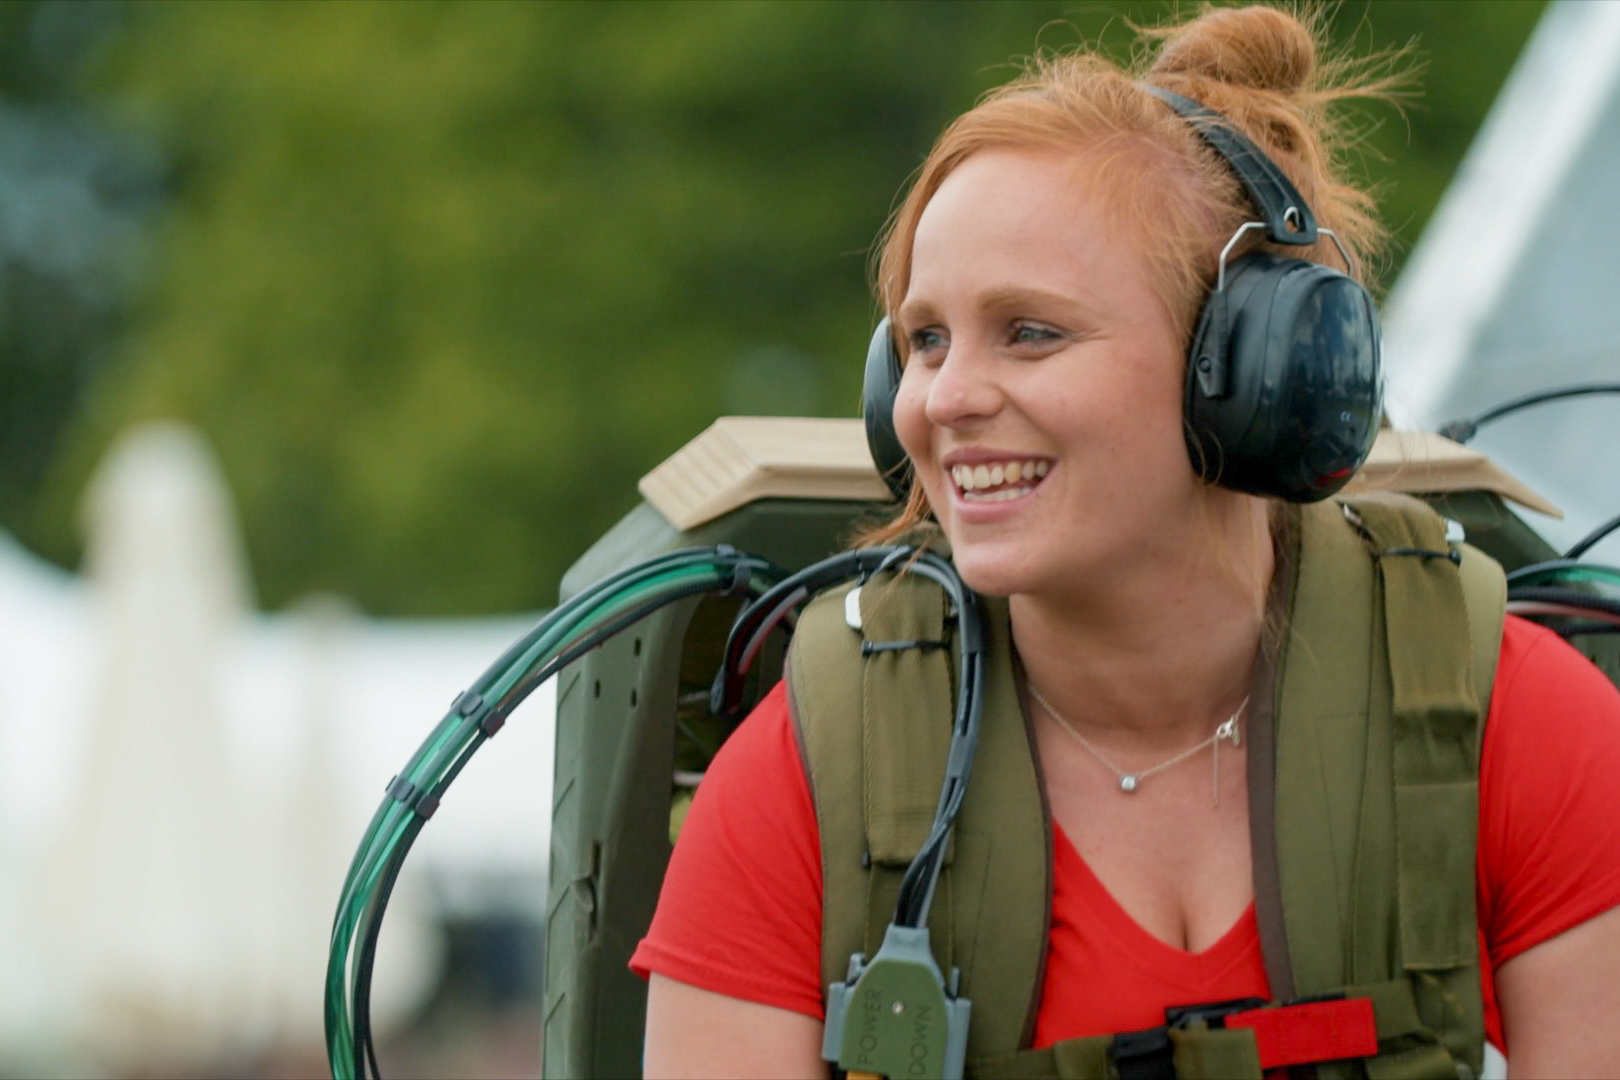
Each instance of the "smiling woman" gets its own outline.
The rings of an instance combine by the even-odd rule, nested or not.
[[[1359,275],[1381,238],[1370,197],[1339,176],[1330,104],[1398,86],[1384,61],[1325,61],[1307,24],[1275,8],[1215,9],[1161,32],[1137,70],[1084,54],[1044,60],[951,125],[929,156],[884,241],[877,289],[894,326],[892,424],[911,470],[906,505],[872,537],[943,545],[988,612],[983,730],[932,945],[948,987],[971,1075],[1238,1077],[1329,1061],[1387,1076],[1477,1075],[1487,1038],[1530,1075],[1609,1073],[1620,1067],[1620,1038],[1600,1021],[1619,1007],[1620,917],[1620,698],[1601,675],[1549,633],[1502,615],[1502,571],[1476,550],[1450,543],[1440,517],[1410,499],[1333,499],[1368,452],[1379,409],[1377,318]],[[937,647],[956,613],[881,584],[814,602],[797,625],[787,679],[726,744],[702,784],[671,862],[659,911],[632,964],[650,976],[646,1067],[650,1075],[814,1076],[866,1060],[849,1054],[851,955],[872,956],[934,800],[943,761],[928,704],[952,678]],[[905,1015],[906,1000],[865,996],[862,1009]]]

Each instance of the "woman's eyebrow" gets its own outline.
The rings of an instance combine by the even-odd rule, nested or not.
[[[914,299],[907,299],[902,302],[895,311],[894,320],[900,327],[904,328],[926,322],[936,317],[936,312],[934,306],[926,300]]]
[[[1068,294],[1027,286],[1005,285],[990,288],[978,294],[975,300],[977,308],[983,312],[1017,311],[1021,309],[1034,309],[1086,319],[1093,316],[1093,310],[1080,299]],[[903,328],[920,325],[939,318],[937,307],[925,298],[910,298],[900,304],[895,313],[895,322]]]
[[[1029,307],[1051,309],[1083,315],[1088,314],[1088,308],[1079,299],[1069,295],[1026,286],[1003,286],[990,289],[980,294],[978,304],[981,310],[1003,310]]]

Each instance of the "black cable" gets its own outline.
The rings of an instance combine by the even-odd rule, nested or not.
[[[530,632],[506,650],[473,685],[479,686],[498,677],[520,656],[531,647],[553,618],[564,611],[585,609],[595,604],[603,597],[619,591],[635,580],[696,565],[732,570],[732,581],[714,586],[716,591],[731,592],[757,572],[776,580],[786,576],[786,571],[766,559],[740,552],[728,545],[721,545],[714,548],[687,548],[626,568],[598,582],[572,597]]]
[[[662,555],[619,571],[570,598],[505,650],[470,686],[468,692],[482,694],[549,631],[557,618],[591,608],[604,597],[642,579],[662,573],[701,565],[721,570],[734,561],[749,564],[752,570],[778,575],[783,573],[768,561],[754,556],[741,555],[733,549],[688,548]],[[402,775],[414,774],[423,763],[423,757],[434,740],[430,739],[419,748],[402,771]],[[731,567],[737,573],[741,568]]]
[[[1436,433],[1459,443],[1466,443],[1476,434],[1479,427],[1491,421],[1529,407],[1547,402],[1586,395],[1620,393],[1620,383],[1592,383],[1574,385],[1558,389],[1530,394],[1515,398],[1487,410],[1474,417],[1455,420],[1440,425]]]
[[[965,586],[949,561],[931,553],[922,553],[908,562],[902,570],[929,578],[944,588],[956,607],[959,685],[944,784],[931,833],[902,878],[894,922],[907,927],[924,927],[943,863],[944,850],[966,792],[982,719],[984,629],[978,596]]]
[[[362,917],[363,932],[357,959],[355,1000],[354,1004],[356,1053],[358,1060],[362,1047],[370,1063],[371,1075],[380,1080],[369,1015],[370,993],[382,920],[400,871],[427,818],[416,815],[408,824],[379,878],[379,885]],[[431,790],[431,798],[438,801],[489,736],[479,731],[452,763],[445,775]],[[357,1075],[364,1078],[364,1067],[357,1069]]]
[[[419,817],[409,823],[395,851],[390,857],[379,880],[379,886],[362,917],[363,932],[356,962],[356,981],[353,1007],[356,1054],[356,1075],[363,1080],[366,1076],[365,1065],[369,1062],[371,1077],[380,1078],[370,1016],[370,997],[376,954],[383,917],[405,858],[426,820]]]
[[[1579,559],[1588,550],[1598,542],[1620,527],[1620,515],[1601,525],[1572,546],[1564,555],[1564,559],[1573,561]]]
[[[371,1077],[381,1079],[370,1017],[370,994],[376,954],[382,920],[404,860],[426,820],[417,816],[408,826],[398,846],[397,857],[390,857],[379,883],[379,889],[372,899],[362,917],[365,928],[357,958],[355,997],[353,1006],[356,1076],[364,1080],[368,1063]]]
[[[769,634],[786,622],[791,630],[794,624],[791,618],[793,612],[809,598],[809,592],[801,588],[790,593],[768,612],[750,637],[744,643],[737,661],[735,671],[739,677],[745,675],[752,665]]]
[[[1612,622],[1592,621],[1577,623],[1556,629],[1557,633],[1566,640],[1577,637],[1612,634],[1620,634],[1620,622]]]
[[[776,627],[786,615],[802,601],[834,583],[856,577],[864,579],[898,556],[902,557],[915,549],[890,546],[863,549],[837,554],[783,578],[748,605],[733,622],[722,655],[722,662],[711,687],[710,710],[712,715],[725,716],[737,710],[741,696],[744,677],[759,647],[758,641]]]
[[[730,587],[729,582],[701,582],[686,586],[674,592],[663,593],[644,603],[621,614],[558,654],[555,658],[522,678],[497,702],[494,711],[503,721],[533,690],[560,670],[630,626],[667,605],[705,593],[726,593]]]
[[[957,696],[951,746],[939,805],[931,832],[903,876],[894,922],[907,926],[924,926],[943,861],[944,849],[963,798],[977,740],[982,708],[982,664],[983,630],[977,595],[967,588],[948,561],[935,554],[905,545],[854,550],[830,557],[784,579],[753,602],[734,622],[711,693],[711,713],[724,716],[738,707],[743,679],[764,637],[801,601],[838,581],[854,577],[865,580],[886,570],[917,574],[938,583],[950,597],[958,615],[958,673],[962,690]]]
[[[1516,582],[1546,573],[1577,570],[1582,571],[1591,571],[1604,575],[1611,575],[1616,579],[1620,579],[1620,568],[1591,563],[1575,559],[1560,558],[1524,566],[1508,572],[1505,576],[1510,589]]]
[[[1518,601],[1556,604],[1620,617],[1620,599],[1596,595],[1578,590],[1553,586],[1530,586],[1511,589],[1507,598],[1510,603]]]

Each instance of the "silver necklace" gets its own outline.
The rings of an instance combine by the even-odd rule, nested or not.
[[[1162,762],[1134,772],[1128,772],[1115,764],[1073,726],[1026,680],[1025,685],[1036,702],[1057,723],[1061,729],[1073,738],[1089,753],[1118,777],[1120,790],[1127,794],[1135,792],[1146,777],[1174,766],[1210,747],[1215,747],[1213,787],[1215,805],[1219,803],[1219,741],[1229,740],[1234,748],[1241,746],[1241,733],[1237,724],[1250,699],[1246,696],[1231,716],[1219,725],[1208,738]]]

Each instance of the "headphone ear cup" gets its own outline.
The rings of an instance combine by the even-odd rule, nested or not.
[[[1321,264],[1256,252],[1228,264],[1224,294],[1213,294],[1200,315],[1189,355],[1185,397],[1187,441],[1194,468],[1212,482],[1234,490],[1299,502],[1317,501],[1340,490],[1368,455],[1377,432],[1382,392],[1380,332],[1375,304],[1362,286],[1347,276]],[[1209,356],[1225,370],[1223,379],[1201,378],[1200,360]]]
[[[905,501],[912,483],[910,463],[900,443],[894,424],[894,405],[901,377],[901,364],[893,339],[890,318],[884,317],[875,329],[868,348],[863,385],[862,408],[869,450],[878,472],[897,500]]]

